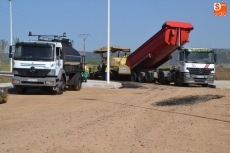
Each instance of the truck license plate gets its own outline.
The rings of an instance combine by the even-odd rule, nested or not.
[[[204,78],[204,76],[197,76],[197,78]]]
[[[37,79],[29,79],[26,81],[36,82],[39,80]]]

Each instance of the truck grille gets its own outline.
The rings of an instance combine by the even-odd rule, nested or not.
[[[212,73],[210,72],[214,70],[212,67],[211,69],[209,68],[210,69],[206,68],[186,68],[188,69],[190,74],[201,75],[209,75]]]
[[[22,76],[29,77],[46,77],[47,75],[50,71],[49,69],[36,69],[35,72],[31,72],[30,69],[24,69],[18,68],[14,68],[14,70],[18,72],[18,74],[14,76],[20,76],[24,77]]]

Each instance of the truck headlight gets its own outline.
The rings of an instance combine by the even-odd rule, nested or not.
[[[12,84],[19,84],[21,82],[18,80],[12,80]]]
[[[48,85],[54,85],[54,81],[46,81],[45,83]]]
[[[208,77],[212,79],[215,77],[212,75],[210,76]]]
[[[55,76],[56,72],[56,70],[55,69],[51,69],[49,73],[46,75],[51,76]]]
[[[190,74],[186,74],[185,77],[186,79],[190,79]]]
[[[16,75],[19,74],[18,71],[14,70],[13,71],[14,76],[16,73]]]

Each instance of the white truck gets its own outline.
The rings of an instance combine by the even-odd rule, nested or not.
[[[14,55],[12,50],[12,46],[10,46],[9,53],[9,57],[13,59],[13,71],[12,84],[17,90],[19,94],[24,94],[31,88],[38,88],[52,90],[57,94],[62,94],[65,90],[67,86],[69,89],[79,91],[82,85],[82,74],[84,71],[85,58],[79,54],[79,52],[73,48],[71,39],[65,39],[66,35],[64,32],[63,36],[53,35],[32,35],[31,31],[28,36],[37,36],[39,40],[33,41],[28,41],[18,42],[15,44]]]
[[[177,62],[175,66],[174,64],[171,69],[159,69],[158,71],[159,77],[154,79],[158,79],[160,84],[168,84],[173,81],[176,85],[180,86],[190,84],[199,84],[205,87],[208,86],[209,83],[213,83],[214,81],[215,66],[216,56],[213,49],[205,48],[185,48],[179,47],[178,52]]]

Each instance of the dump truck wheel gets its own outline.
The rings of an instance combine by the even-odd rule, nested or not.
[[[27,88],[25,87],[16,87],[16,89],[19,95],[20,94],[25,94],[27,92]]]
[[[145,73],[144,72],[140,72],[138,75],[138,82],[144,82],[145,81],[144,77],[145,79]]]
[[[131,81],[135,82],[137,79],[137,74],[134,72],[132,72],[130,77]]]
[[[208,84],[202,84],[202,87],[208,87]]]
[[[182,81],[181,83],[180,75],[178,74],[176,74],[175,81],[175,85],[178,86],[182,86]]]
[[[151,83],[152,81],[152,76],[150,72],[147,72],[145,76],[145,80],[147,83]]]

